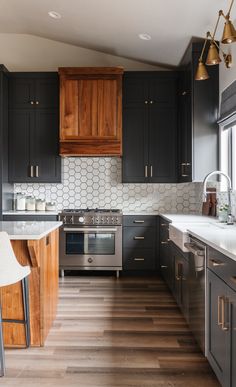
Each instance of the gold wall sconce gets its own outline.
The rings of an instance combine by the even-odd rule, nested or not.
[[[219,23],[221,17],[225,18],[225,23],[221,43],[225,44],[229,44],[235,42],[236,42],[236,31],[230,19],[230,14],[234,1],[235,0],[231,0],[230,8],[226,16],[222,10],[219,11],[218,17],[215,28],[212,35],[208,30],[205,40],[200,57],[199,56],[199,61],[197,69],[195,76],[195,80],[205,80],[209,78],[206,66],[218,65],[222,60],[220,56],[220,52],[222,54],[223,58],[226,68],[232,67],[232,56],[230,53],[226,54],[215,40],[215,36]],[[204,65],[203,57],[208,41],[210,44],[208,51],[206,60]]]

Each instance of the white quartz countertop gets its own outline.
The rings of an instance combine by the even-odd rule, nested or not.
[[[189,234],[195,237],[208,245],[221,252],[235,261],[236,261],[236,225],[230,226],[224,225],[224,229],[219,226],[213,224],[208,227],[199,227],[196,225],[188,226],[188,230]]]
[[[48,221],[2,221],[0,224],[0,231],[4,231],[7,232],[11,240],[38,240],[42,238],[47,235],[61,226],[62,222],[56,221],[52,222]]]
[[[200,223],[209,222],[213,221],[214,222],[218,219],[214,218],[216,217],[204,216],[200,214],[177,214],[161,213],[160,215],[168,221],[172,222],[173,223]]]
[[[58,215],[59,211],[18,211],[11,210],[7,211],[3,211],[3,215]]]
[[[211,217],[199,215],[183,214],[161,214],[162,217],[171,222],[174,227],[182,233],[187,234],[187,233],[195,237],[204,243],[221,252],[232,259],[236,261],[236,224],[232,225],[228,225],[224,223],[220,223],[216,217]]]

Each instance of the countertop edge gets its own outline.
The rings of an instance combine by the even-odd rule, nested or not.
[[[207,245],[211,247],[225,255],[235,261],[236,261],[236,255],[235,255],[228,250],[225,249],[218,245],[217,245],[213,242],[212,242],[200,235],[195,232],[191,231],[191,229],[187,229],[188,234],[193,236],[194,237],[195,237]]]
[[[8,211],[3,211],[2,214],[3,215],[11,216],[16,215],[18,216],[23,215],[36,215],[36,216],[40,215],[44,216],[57,215],[59,214],[59,211],[15,211],[12,210]]]
[[[8,234],[11,241],[12,240],[39,240],[59,228],[62,224],[62,222],[56,221],[54,225],[51,225],[48,229],[41,233],[37,235],[28,234]]]

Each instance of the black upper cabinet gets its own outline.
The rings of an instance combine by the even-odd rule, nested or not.
[[[124,76],[123,87],[123,183],[161,183],[176,182],[177,178],[177,109],[176,105],[177,93],[177,72],[126,72]]]
[[[12,109],[29,109],[27,108],[34,109],[35,107],[44,108],[57,109],[59,104],[59,98],[58,81],[57,74],[49,73],[11,73],[9,84],[9,108]]]
[[[9,87],[9,181],[16,182],[61,182],[61,162],[58,149],[59,139],[59,89],[57,73],[10,73]]]
[[[192,43],[188,48],[182,62],[179,80],[178,111],[179,131],[178,151],[179,155],[178,160],[178,172],[179,182],[202,181],[207,174],[212,171],[217,169],[218,165],[218,127],[217,123],[219,99],[219,66],[207,66],[207,70],[209,74],[209,79],[204,81],[195,81],[195,75],[202,48],[202,43]]]

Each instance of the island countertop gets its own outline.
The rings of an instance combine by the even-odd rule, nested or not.
[[[58,228],[62,225],[62,222],[56,221],[2,221],[0,224],[0,231],[4,231],[7,232],[11,240],[39,240],[50,233]]]

